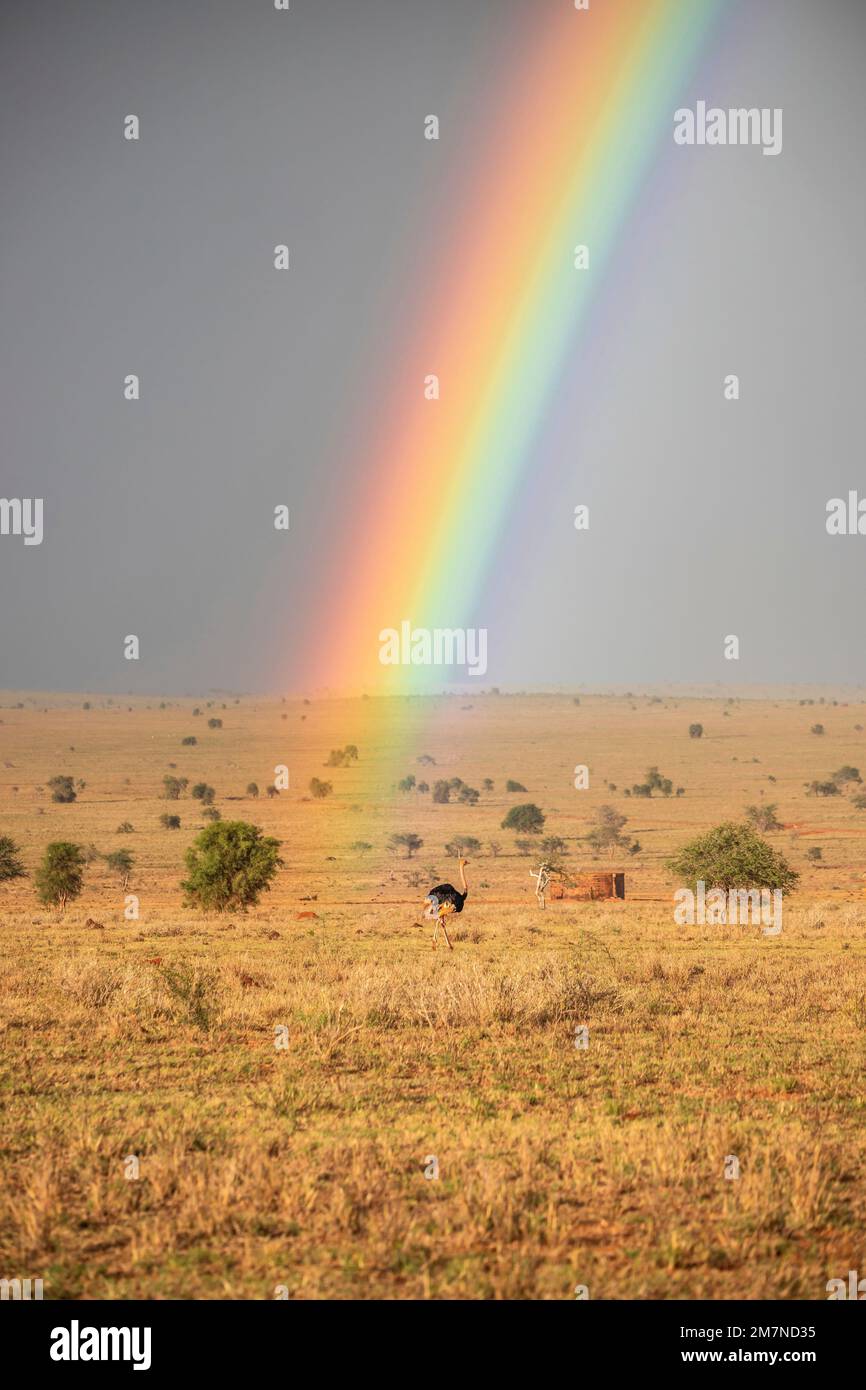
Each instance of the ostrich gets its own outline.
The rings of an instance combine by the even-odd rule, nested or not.
[[[436,948],[439,925],[441,924],[449,949],[454,950],[444,921],[448,915],[460,913],[463,909],[468,893],[464,869],[468,862],[465,858],[459,858],[458,863],[462,892],[447,883],[432,888],[425,899],[426,906],[424,916],[429,920],[434,920],[436,924],[433,936],[433,948]]]

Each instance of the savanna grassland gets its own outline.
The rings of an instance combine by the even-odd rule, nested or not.
[[[595,1298],[826,1298],[826,1280],[866,1268],[866,1104],[866,811],[855,807],[856,783],[834,797],[807,796],[805,785],[850,764],[866,769],[866,704],[775,698],[481,696],[428,700],[159,699],[0,695],[0,832],[19,844],[30,877],[1,884],[0,1276],[44,1278],[46,1298],[267,1298],[469,1298],[572,1298],[579,1283]],[[675,926],[667,856],[697,833],[769,801],[784,827],[766,836],[803,875],[775,939],[753,926]],[[258,908],[210,916],[183,905],[184,851],[204,824],[200,802],[161,798],[166,774],[212,784],[222,818],[250,820],[281,841],[284,866]],[[615,805],[641,850],[610,862],[627,873],[625,902],[536,905],[529,870],[540,860],[499,825],[513,804],[538,804],[574,869],[609,866],[582,842],[600,805]],[[443,846],[457,834],[482,841],[467,870],[470,894],[452,952],[431,950],[429,926],[417,927],[425,889],[457,873]],[[91,848],[83,895],[63,912],[38,904],[31,878],[48,842],[65,839]],[[477,805],[441,804],[395,784],[406,773],[427,781],[458,776],[482,793]],[[625,798],[652,765],[683,795]],[[53,803],[47,784],[58,773],[84,782],[72,804]],[[416,832],[425,843],[410,861],[386,849],[392,832]],[[126,887],[101,856],[122,847],[136,860]],[[263,794],[279,763],[290,768],[291,788],[270,799]],[[330,749],[357,744],[358,762],[325,769]],[[330,797],[312,801],[305,790],[314,775],[333,784]],[[574,765],[590,767],[590,790],[574,790]],[[126,894],[139,898],[138,920],[123,917]],[[589,1026],[589,1047],[574,1046],[577,1026]],[[724,1177],[729,1155],[739,1159],[740,1178]],[[179,830],[159,824],[167,810],[181,816]],[[506,794],[507,777],[528,790]]]

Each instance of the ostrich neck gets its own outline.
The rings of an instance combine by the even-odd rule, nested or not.
[[[468,891],[468,889],[465,876],[465,872],[463,867],[461,864],[460,868],[461,890],[465,896]]]

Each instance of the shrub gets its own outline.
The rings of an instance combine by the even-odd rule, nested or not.
[[[119,824],[115,833],[122,834],[127,834],[134,833],[134,827],[130,821],[124,821]]]
[[[826,797],[841,795],[840,789],[834,781],[824,781],[814,780],[810,783],[806,784],[807,796]]]
[[[425,754],[418,757],[416,761],[420,765],[435,766],[436,764],[435,759],[429,755]]]
[[[481,841],[471,835],[457,835],[444,846],[446,854],[450,857],[459,858],[465,855],[481,853]]]
[[[792,890],[800,876],[788,864],[782,855],[763,840],[751,826],[725,822],[687,844],[667,862],[667,867],[682,880],[690,884],[703,881],[709,889],[754,888],[780,889],[783,893]]]
[[[447,804],[450,800],[450,792],[451,790],[449,782],[444,780],[437,780],[434,785],[432,795],[433,802],[440,804]]]
[[[105,856],[106,863],[109,869],[120,877],[124,887],[128,885],[130,875],[134,865],[134,857],[130,851],[125,849],[118,849]]]
[[[862,793],[852,798],[852,803],[855,808],[863,810],[866,809],[866,793]]]
[[[422,781],[417,784],[417,788],[416,788],[419,793],[425,794],[430,791],[429,785],[426,781]]]
[[[689,737],[695,739],[700,739],[704,733],[703,726],[699,723],[693,723],[689,725]]]
[[[309,790],[312,796],[317,799],[324,799],[333,791],[332,783],[323,781],[314,776],[309,783]]]
[[[209,805],[204,808],[202,815],[204,820],[213,821],[211,822],[221,820],[222,816],[218,808]]]
[[[416,779],[413,774],[409,774],[398,782],[398,790],[405,793],[412,791],[416,786]]]
[[[20,849],[10,837],[0,835],[0,883],[27,876],[20,856]]]
[[[68,902],[78,897],[82,891],[85,856],[81,846],[70,842],[55,842],[47,845],[44,857],[34,876],[38,899],[45,904],[65,908]]]
[[[820,847],[812,847],[807,850],[806,857],[808,861],[815,862],[822,860],[822,851]]]
[[[160,817],[160,823],[164,828],[174,830],[181,828],[181,819],[179,815],[167,813],[163,813]]]
[[[494,840],[488,841],[488,850],[491,856],[495,858],[499,856],[501,852],[501,844]]]
[[[825,733],[825,729],[823,725],[819,723],[817,723],[810,727],[810,732],[814,735],[822,735]]]
[[[750,805],[745,808],[746,821],[760,831],[769,832],[781,830],[783,826],[776,816],[777,807],[776,803],[768,803],[762,806]]]
[[[206,805],[212,804],[215,797],[215,792],[214,788],[203,782],[194,785],[191,790],[191,795],[193,798],[201,801]]]
[[[266,793],[269,798],[273,798],[279,795],[279,791],[273,784],[269,784],[266,789]]]
[[[71,803],[75,801],[77,795],[74,784],[74,780],[71,776],[63,775],[56,775],[47,782],[52,794],[52,801],[56,803]]]
[[[185,736],[181,741],[182,746],[193,746],[197,745],[197,736]]]
[[[844,786],[849,783],[862,783],[862,778],[857,768],[850,765],[845,765],[836,772],[832,774],[832,780],[840,786]]]
[[[627,824],[627,817],[609,805],[602,805],[595,814],[595,824],[587,836],[587,840],[596,855],[605,849],[612,858],[619,851],[629,850],[631,843],[631,838],[622,834],[623,827]]]
[[[502,829],[515,830],[525,833],[540,834],[545,822],[545,817],[539,808],[530,802],[511,807],[501,824]]]
[[[163,777],[164,799],[175,800],[180,798],[181,794],[186,788],[188,784],[188,779],[177,778],[171,775],[166,775]]]
[[[482,783],[482,787],[485,792],[492,792],[494,789],[494,784],[493,780],[489,778],[485,778]]]
[[[223,727],[221,718],[212,717],[207,722],[208,727],[211,729],[220,729]]]
[[[338,767],[346,765],[358,759],[359,755],[358,748],[354,745],[347,745],[342,749],[332,749],[325,765],[331,767]]]
[[[411,858],[423,845],[423,840],[415,833],[409,832],[405,833],[393,834],[389,837],[388,847],[393,853],[402,848],[406,851],[406,857]]]
[[[259,786],[254,782],[250,782],[246,788],[246,795],[254,799],[259,797]]]
[[[549,836],[542,840],[540,848],[543,854],[548,858],[552,858],[567,854],[567,846],[565,840],[556,836]]]
[[[516,780],[508,779],[506,782],[506,793],[525,793],[528,789]]]
[[[257,903],[261,893],[267,891],[282,861],[279,856],[279,841],[271,837],[265,837],[259,827],[240,821],[220,821],[204,828],[185,854],[188,876],[182,883],[188,905],[219,912],[236,908],[242,910]]]
[[[479,791],[464,784],[459,788],[458,797],[458,801],[463,804],[474,805],[478,802],[480,795]]]
[[[364,855],[371,851],[373,847],[370,843],[360,840],[353,843],[350,848],[353,852]]]

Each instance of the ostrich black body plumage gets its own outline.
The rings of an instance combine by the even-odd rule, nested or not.
[[[455,913],[461,912],[468,896],[468,890],[462,893],[451,884],[441,884],[431,889],[428,894],[428,901],[435,897],[440,906],[447,902]]]

